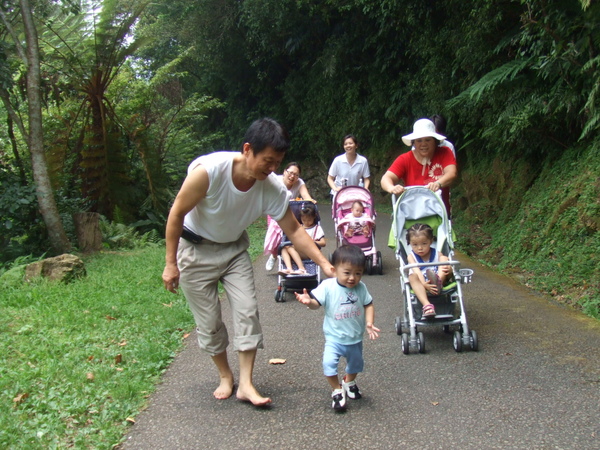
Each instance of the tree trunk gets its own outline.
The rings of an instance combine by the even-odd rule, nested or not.
[[[59,253],[65,253],[71,251],[71,245],[65,233],[55,200],[51,185],[44,151],[40,86],[40,67],[38,39],[32,12],[28,0],[20,0],[21,15],[23,20],[25,33],[27,66],[27,90],[29,121],[29,128],[28,143],[32,161],[32,167],[39,207],[49,235],[50,242],[55,251]]]
[[[102,237],[99,225],[99,214],[92,212],[82,212],[73,214],[73,217],[78,244],[80,251],[86,253],[98,251],[102,248]]]

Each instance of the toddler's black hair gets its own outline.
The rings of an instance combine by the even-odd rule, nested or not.
[[[352,245],[342,245],[335,250],[331,258],[331,264],[335,267],[343,263],[348,263],[355,267],[364,267],[365,263],[365,256],[362,250],[358,246]]]
[[[407,242],[410,246],[410,241],[413,236],[423,233],[426,235],[429,240],[433,241],[434,239],[433,229],[429,225],[421,223],[416,223],[410,227],[407,232],[406,237]]]
[[[301,206],[301,215],[309,215],[315,217],[316,217],[316,210],[315,206],[312,202],[306,201],[308,202],[303,202]]]

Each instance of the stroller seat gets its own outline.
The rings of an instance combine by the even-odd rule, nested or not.
[[[433,320],[436,321],[446,321],[454,319],[456,305],[458,301],[457,292],[457,281],[453,281],[443,287],[441,293],[436,295],[430,294],[427,295],[429,302],[433,304],[435,308],[436,314]],[[411,304],[413,309],[413,313],[417,321],[427,320],[431,320],[424,317],[423,316],[422,308],[412,289],[410,289],[411,297]]]
[[[344,243],[351,245],[355,245],[366,251],[370,250],[370,248],[372,241],[371,237],[363,234],[356,234],[350,237],[344,235]]]

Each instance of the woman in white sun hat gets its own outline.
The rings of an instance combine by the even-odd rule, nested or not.
[[[428,119],[418,119],[413,126],[413,132],[402,137],[404,144],[414,148],[396,158],[381,180],[381,188],[387,192],[398,196],[404,192],[404,186],[424,186],[433,191],[442,190],[442,199],[450,216],[449,187],[457,176],[456,159],[451,149],[440,144],[446,137],[436,132],[434,123]]]

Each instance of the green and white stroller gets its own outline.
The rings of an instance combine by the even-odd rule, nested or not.
[[[389,244],[396,249],[396,257],[400,264],[400,280],[402,291],[402,316],[396,317],[395,326],[397,334],[401,336],[401,347],[404,354],[409,354],[411,349],[416,349],[420,353],[425,353],[425,338],[419,328],[437,326],[449,333],[453,328],[453,344],[455,351],[460,352],[465,348],[478,349],[477,333],[469,328],[463,298],[461,284],[469,283],[473,274],[472,269],[459,269],[460,263],[454,259],[451,224],[448,218],[445,206],[438,194],[420,186],[409,186],[401,196],[393,199],[394,203],[393,220]],[[437,295],[428,294],[428,300],[435,306],[436,316],[425,318],[419,301],[411,288],[409,281],[410,270],[443,265],[451,266],[452,272],[449,281]],[[406,240],[407,230],[415,223],[425,223],[433,229],[435,240],[433,244],[437,251],[449,258],[448,262],[429,262],[408,264],[408,255],[412,251]]]

